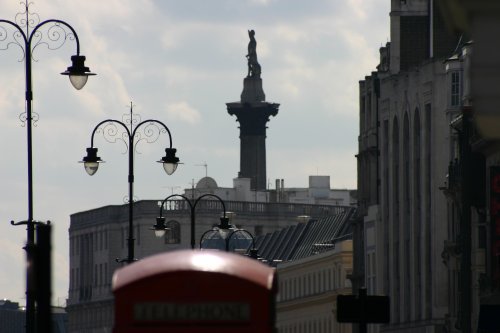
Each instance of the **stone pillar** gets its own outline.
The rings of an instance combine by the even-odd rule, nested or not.
[[[269,116],[275,116],[278,112],[279,104],[265,102],[265,95],[262,86],[262,79],[255,77],[246,77],[244,80],[244,88],[242,93],[240,102],[226,103],[229,115],[235,115],[240,125],[240,171],[238,175],[239,178],[251,178],[251,190],[265,190],[267,181],[266,170],[266,149],[265,145],[266,133],[266,124],[269,120]]]

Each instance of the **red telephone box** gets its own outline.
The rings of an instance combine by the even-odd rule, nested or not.
[[[253,259],[239,255],[217,251],[202,251],[182,250],[152,256],[115,271],[113,278],[113,290],[115,297],[115,320],[114,333],[157,332],[185,333],[192,332],[200,333],[247,332],[271,333],[275,331],[275,309],[276,277],[273,269]]]

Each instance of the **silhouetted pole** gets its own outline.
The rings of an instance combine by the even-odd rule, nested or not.
[[[35,245],[35,225],[42,223],[35,221],[33,209],[34,204],[33,177],[33,144],[32,131],[33,123],[37,121],[38,115],[32,111],[33,96],[32,81],[32,63],[33,59],[32,52],[38,46],[45,43],[51,51],[57,49],[63,45],[66,40],[73,40],[76,44],[76,54],[71,57],[72,65],[66,71],[60,74],[68,75],[73,86],[78,90],[84,87],[89,75],[94,75],[84,64],[85,56],[80,55],[80,45],[77,33],[69,24],[61,20],[51,19],[40,22],[38,14],[32,12],[29,8],[31,1],[20,2],[24,7],[24,11],[16,15],[15,21],[0,19],[0,38],[3,42],[8,39],[10,31],[3,27],[6,26],[14,30],[11,37],[12,41],[7,43],[6,49],[11,45],[17,45],[22,49],[25,75],[25,112],[21,114],[20,119],[25,122],[27,133],[27,172],[28,200],[28,216],[26,220],[18,222],[11,221],[11,225],[27,225],[27,243],[25,247],[28,266],[26,276],[26,332],[30,333],[37,331],[34,325],[35,319],[36,305],[34,297],[35,290],[33,284],[33,279],[29,271],[35,256],[33,252]],[[61,46],[55,47],[49,44],[61,42]],[[43,27],[48,28],[48,32],[44,34]]]
[[[52,294],[51,281],[51,224],[38,224],[36,228],[36,244],[34,253],[35,291],[35,295],[37,306],[35,324],[35,331],[43,333],[48,332],[52,332],[52,322],[51,299]]]

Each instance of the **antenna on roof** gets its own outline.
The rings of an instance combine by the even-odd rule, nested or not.
[[[181,186],[165,186],[162,188],[166,188],[171,189],[171,193],[172,195],[174,194],[174,190],[179,189],[177,188],[181,188]]]
[[[205,177],[208,177],[208,166],[206,162],[202,163],[204,164],[197,164],[194,166],[201,166],[205,167]]]

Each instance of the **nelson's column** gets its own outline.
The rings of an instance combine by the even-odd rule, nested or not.
[[[250,40],[248,46],[248,53],[246,57],[248,61],[248,73],[246,78],[244,78],[244,86],[240,102],[226,103],[229,115],[236,115],[237,120],[240,124],[240,171],[238,175],[239,178],[251,178],[251,190],[266,190],[266,149],[265,145],[266,133],[266,124],[269,120],[270,115],[275,116],[278,112],[279,104],[266,102],[264,92],[262,87],[261,68],[257,59],[255,33],[253,29],[248,32]]]

